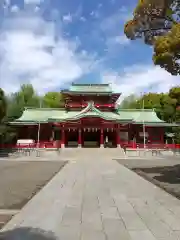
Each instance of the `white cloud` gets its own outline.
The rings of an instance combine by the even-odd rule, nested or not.
[[[86,18],[83,16],[81,16],[80,19],[80,21],[85,22],[86,22]]]
[[[100,16],[100,14],[98,10],[94,10],[96,11],[92,11],[90,14],[90,16],[96,19],[98,19]]]
[[[109,71],[102,73],[102,82],[107,83],[111,83],[114,90],[114,91],[123,93],[121,98],[120,96],[120,101],[122,101],[124,97],[125,97],[131,94],[138,94],[150,91],[161,92],[167,92],[171,87],[179,84],[179,77],[177,77],[173,76],[161,68],[160,67],[150,66],[141,65],[139,66],[131,66],[127,68],[122,72],[117,72]]]
[[[73,17],[70,13],[68,14],[63,16],[63,22],[70,23],[72,22],[73,18]]]
[[[12,7],[11,5],[11,12],[16,13],[19,11],[19,7],[17,5],[13,5]]]
[[[62,17],[64,23],[72,23],[74,21],[80,20],[81,22],[85,22],[86,20],[87,19],[83,16],[82,15],[82,7],[83,6],[79,5],[76,10],[75,12],[66,14]]]
[[[24,0],[24,3],[27,4],[39,4],[45,0]]]
[[[127,45],[131,42],[130,41],[125,35],[118,35],[120,36],[116,36],[108,38],[107,39],[107,46],[110,47],[118,45]]]
[[[16,91],[22,83],[32,83],[35,88],[40,94],[50,90],[59,88],[66,83],[71,82],[87,73],[94,66],[94,57],[77,51],[77,44],[64,38],[63,34],[59,33],[58,40],[55,40],[56,33],[54,24],[49,22],[44,21],[41,17],[34,13],[18,13],[15,17],[5,20],[4,24],[1,30],[0,41],[0,86],[7,92]]]

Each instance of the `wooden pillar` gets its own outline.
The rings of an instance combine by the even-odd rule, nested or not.
[[[65,146],[65,131],[66,130],[62,129],[61,142],[61,148],[64,148]]]
[[[117,147],[120,147],[121,145],[120,135],[120,131],[118,130],[116,130],[116,141]]]
[[[78,147],[82,147],[82,138],[81,129],[79,129],[78,132]]]
[[[100,138],[100,147],[104,147],[104,131],[105,130],[101,129]]]

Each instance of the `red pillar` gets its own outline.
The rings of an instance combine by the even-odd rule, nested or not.
[[[100,138],[100,147],[104,147],[104,131],[105,130],[101,129]]]
[[[64,129],[62,129],[61,142],[61,148],[64,148],[65,146],[65,133]]]
[[[78,132],[78,147],[81,147],[82,145],[82,138],[81,129],[79,129]]]

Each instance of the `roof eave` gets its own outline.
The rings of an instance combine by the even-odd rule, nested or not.
[[[90,95],[114,95],[114,93],[112,92],[84,92],[70,91],[61,91],[62,93],[72,95],[83,95],[81,96]]]
[[[7,124],[14,125],[38,125],[39,123],[43,124],[41,123],[48,123],[48,121],[13,121],[15,122],[10,122]]]
[[[100,116],[90,116],[90,115],[87,117],[97,118],[101,118],[108,121],[111,121],[119,123],[125,123],[129,124],[127,123],[131,123],[133,122],[132,119],[122,119],[124,120],[117,119],[107,118]],[[63,122],[76,121],[85,117],[87,116],[78,116],[80,117],[73,118],[63,119],[54,118],[50,118],[49,117],[48,122]]]
[[[162,122],[135,122],[132,124],[143,125],[144,124],[146,126],[152,126],[157,127],[164,126],[164,127],[168,126],[173,127],[173,126],[176,127],[180,126],[180,125],[172,123]]]

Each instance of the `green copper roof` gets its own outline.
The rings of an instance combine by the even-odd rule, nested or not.
[[[165,122],[159,119],[156,114],[154,110],[150,109],[143,109],[145,110],[137,109],[126,109],[128,110],[124,109],[120,110],[122,109],[118,110],[118,112],[121,116],[121,114],[127,117],[127,118],[131,116],[133,116],[133,121],[138,124],[139,122],[139,124],[148,123],[165,123]]]
[[[110,85],[108,84],[72,84],[69,89],[69,91],[76,92],[81,93],[79,92],[85,93],[87,92],[92,93],[96,93],[94,92],[101,93],[112,93],[112,89]]]
[[[42,109],[36,108],[26,108],[23,113],[21,117],[15,121],[18,122],[25,122],[29,123],[38,122],[48,122],[48,118],[53,115],[56,115],[57,113],[61,115],[63,112],[64,114],[64,108],[63,110],[59,109],[55,109],[41,108]]]
[[[11,124],[25,124],[29,125],[32,124],[51,122],[63,122],[77,120],[86,117],[99,117],[105,120],[109,120],[109,121],[129,123],[138,124],[143,124],[143,123],[147,126],[178,126],[175,124],[170,124],[163,121],[158,118],[156,114],[153,110],[147,110],[135,109],[129,110],[125,109],[121,109],[116,112],[103,112],[99,110],[95,107],[93,102],[89,102],[87,106],[87,107],[80,111],[70,111],[68,112],[64,110],[66,109],[55,109],[41,108],[43,109],[29,108],[25,109],[22,116],[14,122]]]

